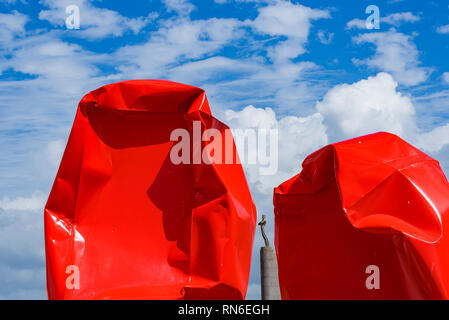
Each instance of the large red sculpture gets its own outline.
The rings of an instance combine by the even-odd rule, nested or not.
[[[428,156],[394,135],[386,133],[378,133],[330,145],[317,151],[305,159],[301,173],[277,187],[274,192],[275,218],[275,243],[277,252],[282,299],[449,299],[449,184],[437,161]]]
[[[50,299],[244,299],[247,288],[253,239],[256,220],[256,212],[241,165],[236,161],[226,164],[198,162],[197,154],[215,139],[200,139],[207,129],[213,128],[224,135],[227,127],[212,116],[205,93],[202,89],[168,81],[138,80],[116,83],[102,87],[88,94],[81,100],[61,164],[45,209],[45,229],[48,295]],[[201,130],[199,140],[188,142],[193,152],[184,155],[190,163],[174,163],[170,153],[177,141],[171,141],[171,134],[177,129],[194,135],[195,128]],[[229,149],[224,149],[223,158],[228,157]],[[231,136],[231,151],[236,149]]]

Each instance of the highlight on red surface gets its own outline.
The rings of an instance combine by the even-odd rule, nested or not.
[[[282,299],[449,299],[449,184],[438,162],[393,134],[377,133],[329,145],[308,156],[303,163],[301,173],[283,183],[274,190],[275,221],[275,242]]]
[[[242,299],[246,296],[256,218],[256,212],[242,168],[240,164],[172,163],[169,152],[175,143],[170,139],[171,131],[182,128],[191,133],[194,120],[201,124],[202,131],[213,128],[221,132],[229,128],[213,117],[204,91],[200,88],[163,80],[135,80],[110,84],[89,93],[80,101],[72,130],[55,181],[45,208],[45,234],[48,295],[50,299]],[[209,142],[201,141],[203,147]]]

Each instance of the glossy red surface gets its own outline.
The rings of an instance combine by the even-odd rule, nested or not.
[[[202,130],[214,128],[222,133],[228,127],[212,116],[205,93],[202,89],[169,81],[149,80],[136,80],[107,85],[88,94],[81,100],[62,161],[45,209],[45,230],[48,295],[50,299],[242,299],[246,294],[256,218],[256,211],[240,164],[174,164],[169,157],[170,151],[175,142],[169,141],[173,129],[184,128],[191,134],[193,120],[201,121]],[[76,266],[79,270],[79,290],[65,284],[72,274],[67,266]]]
[[[447,299],[449,295],[449,184],[437,161],[428,156],[396,136],[388,133],[378,133],[330,145],[311,154],[303,163],[302,172],[274,189],[275,221],[275,242],[277,253],[282,299]],[[379,277],[378,289],[372,287],[374,274]],[[378,274],[366,269],[372,265],[379,267]]]

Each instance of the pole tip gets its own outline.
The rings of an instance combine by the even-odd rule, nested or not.
[[[258,224],[261,228],[262,237],[263,237],[265,244],[266,247],[270,247],[269,241],[267,236],[265,232],[265,227],[267,222],[265,214],[262,214],[262,219]]]

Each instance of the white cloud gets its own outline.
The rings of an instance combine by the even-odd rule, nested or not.
[[[444,146],[449,144],[449,124],[441,126],[434,129],[429,132],[420,135],[417,140],[417,145],[421,147],[424,151],[435,152],[440,151]]]
[[[314,9],[298,4],[294,4],[290,2],[282,1],[272,5],[261,7],[259,10],[259,14],[253,23],[253,25],[257,31],[266,34],[273,36],[285,36],[293,38],[299,38],[305,41],[308,37],[310,26],[310,21],[330,17],[330,15],[328,11]]]
[[[39,19],[46,20],[55,25],[61,26],[65,26],[65,20],[68,16],[65,11],[69,5],[75,5],[79,7],[80,13],[80,30],[68,30],[72,35],[84,37],[91,40],[114,36],[115,37],[122,36],[125,32],[130,31],[137,33],[154,19],[157,15],[151,12],[149,15],[136,18],[128,18],[123,16],[117,12],[112,10],[96,7],[91,4],[91,0],[42,0],[43,4],[51,9],[43,10],[39,13]]]
[[[397,32],[393,28],[386,32],[377,32],[360,34],[352,39],[357,44],[369,43],[374,44],[376,48],[376,52],[373,57],[361,60],[353,58],[353,62],[357,65],[366,65],[372,69],[389,72],[401,84],[409,86],[416,85],[426,81],[432,69],[424,67],[420,67],[419,52],[410,36]]]
[[[175,66],[193,59],[198,59],[203,57],[207,54],[211,54],[216,52],[237,38],[241,36],[240,30],[241,22],[236,19],[221,19],[213,18],[206,20],[199,20],[191,21],[187,19],[182,19],[175,21],[168,21],[157,31],[151,34],[149,41],[143,44],[122,47],[113,55],[116,61],[120,63],[119,69],[124,73],[133,75],[133,77],[141,77],[150,75],[154,78],[166,76],[168,66]],[[151,55],[151,59],[147,58]]]
[[[11,42],[16,36],[20,36],[25,34],[25,26],[29,19],[26,15],[13,10],[11,14],[0,13],[0,43],[4,46],[10,46]]]
[[[420,21],[420,17],[416,15],[415,15],[411,12],[402,12],[400,13],[395,13],[388,15],[385,17],[381,18],[381,22],[382,22],[399,27],[402,23],[406,22],[413,23],[419,21]]]
[[[376,76],[351,84],[347,84],[337,85],[328,92],[321,101],[317,102],[316,108],[322,115],[329,134],[335,139],[348,138],[381,131],[386,131],[394,133],[404,137],[412,135],[416,129],[414,120],[415,112],[413,105],[410,98],[402,95],[397,89],[397,85],[392,76],[386,73],[380,73]]]
[[[215,56],[202,60],[189,62],[175,67],[169,71],[170,79],[176,79],[185,82],[190,83],[194,81],[207,81],[205,80],[215,81],[219,78],[240,74],[250,74],[259,70],[259,65],[257,65],[255,61],[249,60],[244,60],[232,59],[220,56]]]
[[[412,23],[419,21],[421,18],[411,12],[402,12],[398,13],[394,13],[381,18],[380,21],[383,23],[391,25],[398,27],[407,22]],[[366,24],[366,20],[362,19],[356,19],[350,20],[346,25],[346,29],[367,29]]]
[[[324,44],[329,44],[331,43],[334,36],[334,33],[330,33],[325,31],[320,30],[317,35],[320,42]]]
[[[289,38],[275,47],[269,54],[272,59],[276,61],[282,61],[286,59],[292,59],[305,52],[304,44],[306,43],[311,25],[311,21],[330,17],[330,13],[326,10],[312,9],[299,4],[294,4],[288,1],[280,1],[274,4],[259,8],[259,14],[255,20],[251,24],[257,32],[273,36],[283,36]]]
[[[243,105],[251,104],[276,107],[278,111],[300,115],[308,115],[313,112],[316,99],[322,95],[328,88],[326,82],[318,76],[316,80],[310,81],[309,76],[319,74],[320,68],[312,62],[285,62],[281,64],[270,64],[256,56],[246,59],[237,59],[227,60],[225,66],[223,61],[211,59],[196,61],[183,64],[180,68],[183,72],[168,72],[169,77],[181,82],[188,81],[202,87],[207,91],[209,99],[214,106],[215,113],[230,108],[239,108]],[[197,83],[196,79],[213,76],[210,80]],[[190,65],[195,65],[195,72],[186,72]],[[172,71],[177,71],[177,67]],[[304,80],[309,78],[309,81]]]
[[[345,28],[348,29],[366,29],[366,21],[361,19],[356,19],[358,18],[351,20],[347,23]]]
[[[61,139],[57,139],[59,140],[55,140],[48,143],[44,150],[45,160],[47,164],[47,166],[49,165],[54,169],[58,167],[64,151],[65,147],[65,141]]]
[[[195,6],[188,1],[186,0],[163,0],[163,2],[167,8],[168,11],[173,11],[177,12],[180,16],[186,16],[190,14],[194,9],[195,11]]]
[[[397,85],[392,76],[386,73],[380,73],[375,76],[350,84],[341,84],[330,89],[323,99],[316,104],[318,112],[322,115],[327,134],[333,142],[381,131],[387,131],[398,135],[426,152],[435,154],[449,145],[449,124],[444,124],[429,130],[420,130],[417,125],[416,110],[411,98],[400,93],[397,89]]]
[[[227,110],[224,115],[223,119],[233,130],[260,129],[270,130],[271,129],[277,129],[279,137],[278,153],[278,170],[276,174],[264,176],[259,174],[259,164],[254,165],[243,163],[251,188],[265,194],[271,194],[273,187],[277,185],[297,172],[303,159],[310,153],[327,144],[327,137],[321,115],[316,113],[306,117],[286,116],[277,119],[276,114],[271,108],[257,108],[253,106],[248,106],[240,111]],[[244,149],[239,145],[239,154],[245,154],[253,150]]]
[[[443,77],[442,75],[444,81],[449,84],[449,72],[447,72],[443,73]]]
[[[449,34],[449,24],[447,25],[440,26],[437,28],[437,32],[441,34]]]
[[[12,199],[6,196],[0,200],[0,209],[7,210],[28,211],[32,211],[43,210],[46,198],[41,192],[36,192],[30,197],[19,197]]]
[[[49,34],[30,36],[24,41],[14,41],[14,47],[10,52],[11,58],[4,62],[4,68],[11,68],[19,72],[38,77],[34,80],[24,81],[21,86],[31,85],[35,88],[38,86],[45,87],[45,91],[49,90],[53,92],[64,93],[71,95],[78,95],[91,83],[99,82],[95,77],[100,70],[95,65],[106,60],[105,56],[93,54],[84,50],[81,46],[62,41],[55,37]]]
[[[304,12],[303,18],[294,17],[296,22],[291,22],[291,27],[302,27],[296,20],[300,19],[309,28],[311,19],[327,15],[327,11],[315,10],[286,2],[282,2],[275,5],[262,7],[254,22],[249,20],[243,21],[231,18],[223,19],[216,18],[201,20],[192,20],[188,17],[181,17],[177,19],[159,20],[159,29],[151,33],[148,41],[136,45],[124,46],[110,56],[110,60],[116,66],[122,78],[168,78],[176,81],[185,82],[204,87],[213,98],[215,109],[245,105],[252,103],[262,102],[292,110],[310,110],[321,90],[321,81],[308,82],[302,81],[304,74],[318,68],[314,63],[302,61],[294,62],[288,59],[297,55],[307,40],[308,31],[302,30],[290,33],[286,25],[275,32],[266,24],[270,31],[263,36],[271,36],[272,32],[289,33],[286,40],[280,39],[273,45],[263,46],[263,42],[253,40],[249,28],[259,24],[263,16],[263,8],[276,11],[285,7]],[[213,56],[225,47],[241,48],[243,42],[245,46],[245,58],[233,59]],[[265,57],[259,54],[261,50],[268,50],[274,60],[268,64]],[[301,40],[302,45],[298,45],[299,33],[306,38]],[[288,97],[288,104],[281,101],[283,97]],[[231,75],[230,79],[224,79],[226,75]],[[270,13],[269,17],[278,16]],[[304,96],[294,93],[305,93]],[[230,101],[229,96],[234,97]]]

